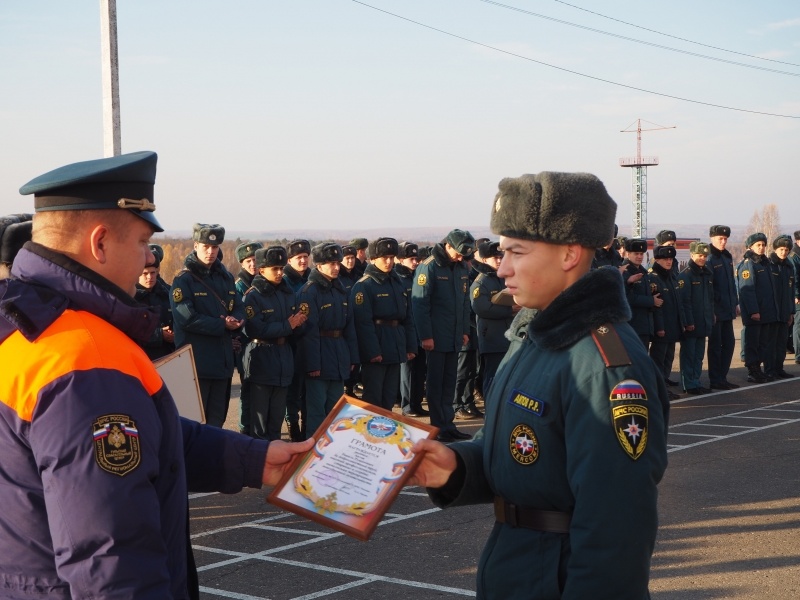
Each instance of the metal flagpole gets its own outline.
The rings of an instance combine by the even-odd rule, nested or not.
[[[121,155],[120,109],[117,31],[116,0],[100,0],[101,24],[102,76],[103,102],[103,123],[104,153],[105,157]]]

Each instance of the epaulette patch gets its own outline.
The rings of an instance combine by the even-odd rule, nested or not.
[[[600,353],[607,368],[631,365],[632,362],[617,332],[611,324],[605,324],[591,331],[592,337]]]
[[[92,430],[96,462],[103,470],[115,475],[122,476],[127,475],[140,465],[141,455],[139,440],[139,433],[131,416],[119,414],[99,416],[94,423]]]
[[[647,446],[648,432],[648,408],[643,404],[648,401],[645,389],[637,380],[627,379],[618,383],[612,390],[609,397],[611,403],[612,419],[616,436],[622,448],[629,457],[635,460],[642,456]]]

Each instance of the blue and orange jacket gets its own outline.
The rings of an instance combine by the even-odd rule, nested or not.
[[[187,490],[236,492],[244,486],[260,487],[267,444],[180,418],[172,397],[138,342],[146,341],[158,321],[158,312],[143,306],[108,281],[68,258],[29,241],[15,259],[11,280],[0,281],[0,360],[5,371],[0,383],[0,584],[2,598],[29,598],[33,590],[53,598],[92,597],[188,598]]]

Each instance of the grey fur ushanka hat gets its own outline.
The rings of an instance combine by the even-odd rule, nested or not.
[[[599,248],[608,244],[613,237],[617,205],[608,194],[603,184],[596,176],[586,173],[541,172],[501,180],[492,208],[491,219],[491,230],[496,234],[508,237],[558,244],[579,244],[584,247]]]

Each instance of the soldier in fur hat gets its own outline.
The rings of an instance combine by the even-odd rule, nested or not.
[[[712,272],[713,279],[715,320],[708,342],[707,356],[708,360],[708,371],[711,389],[725,390],[738,388],[740,386],[727,380],[735,346],[735,339],[733,322],[739,314],[739,309],[736,282],[731,254],[726,248],[731,232],[730,227],[723,225],[712,225],[709,231],[709,255],[706,263]]]
[[[514,339],[486,396],[487,427],[472,441],[445,445],[429,439],[418,442],[412,450],[425,455],[409,484],[426,486],[433,501],[442,507],[493,501],[496,522],[478,565],[477,596],[488,600],[514,598],[560,599],[597,597],[645,600],[657,527],[657,485],[667,465],[666,434],[668,407],[663,379],[628,322],[630,314],[619,272],[615,269],[590,269],[596,248],[605,246],[612,237],[616,206],[596,176],[547,172],[502,180],[491,209],[491,230],[499,236],[504,255],[497,273],[522,309],[517,318],[529,324],[510,328]]]
[[[307,418],[304,424],[306,435],[312,436],[343,393],[345,381],[354,367],[359,361],[358,347],[353,324],[352,310],[349,306],[347,293],[338,278],[342,256],[341,246],[334,243],[320,243],[312,248],[312,257],[315,266],[311,271],[308,282],[302,287],[298,295],[299,310],[307,317],[306,323],[302,325],[296,358],[305,377],[305,391]]]
[[[159,327],[155,328],[148,341],[141,344],[148,356],[153,360],[166,356],[175,350],[172,312],[170,298],[170,288],[160,276],[160,266],[163,253],[157,254],[153,252],[154,259],[147,263],[136,285],[135,299],[143,304],[150,306],[158,310],[160,315]]]
[[[788,257],[792,247],[792,238],[787,235],[781,235],[776,237],[772,244],[773,250],[769,256],[770,267],[773,277],[777,315],[777,319],[774,326],[775,332],[773,337],[774,341],[772,346],[766,348],[765,361],[765,374],[775,379],[787,379],[795,376],[786,371],[784,366],[787,350],[786,345],[789,332],[795,318],[795,271]]]
[[[240,377],[239,422],[239,432],[250,436],[251,431],[250,418],[250,384],[245,375],[242,363],[244,349],[249,342],[243,328],[234,339],[236,367]],[[235,252],[237,260],[241,267],[235,278],[235,285],[237,292],[242,300],[244,295],[251,286],[256,273],[255,252],[264,246],[259,242],[245,242],[236,247]]]
[[[283,271],[288,259],[286,250],[281,246],[271,246],[267,248],[258,248],[254,254],[254,265],[257,272],[244,298],[246,320],[245,329],[248,340],[243,359],[244,378],[250,386],[249,418],[250,434],[257,439],[277,440],[281,438],[281,429],[286,411],[286,396],[295,372],[293,352],[289,340],[306,319],[305,315],[297,309],[295,294],[284,278]]]
[[[402,281],[393,268],[398,251],[398,243],[394,238],[380,237],[370,242],[367,251],[368,264],[362,277],[353,287],[350,296],[361,363],[361,371],[363,386],[363,400],[392,411],[399,390],[401,364],[413,359],[416,353],[417,343],[411,311],[411,300]]]
[[[198,380],[207,422],[211,425],[222,427],[227,417],[233,372],[235,365],[233,339],[244,324],[244,310],[241,298],[236,290],[234,278],[218,257],[226,231],[221,225],[196,223],[193,227],[194,251],[187,256],[184,262],[184,268],[174,279],[171,292],[171,300],[176,348],[192,343],[198,376]]]

